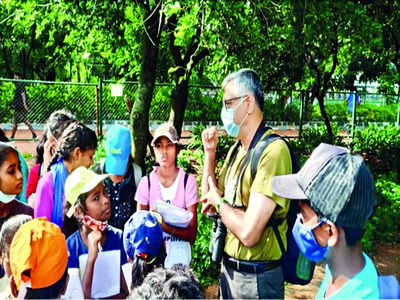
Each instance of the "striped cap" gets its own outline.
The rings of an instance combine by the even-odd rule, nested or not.
[[[311,206],[318,214],[341,226],[353,228],[363,228],[368,218],[372,215],[375,206],[377,202],[373,179],[361,156],[352,154],[346,149],[341,147],[325,144],[320,144],[313,152],[300,171],[296,174],[287,175],[274,177],[271,183],[271,188],[274,193],[282,197],[294,200],[299,200],[306,199],[310,200]]]

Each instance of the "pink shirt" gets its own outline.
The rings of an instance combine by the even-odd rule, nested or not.
[[[53,187],[53,175],[52,171],[48,171],[44,176],[40,178],[37,188],[34,201],[34,218],[46,216],[50,221],[51,220],[53,205],[53,196],[54,192]]]
[[[198,203],[198,193],[196,180],[193,175],[189,175],[185,189],[184,184],[184,175],[185,173],[181,167],[177,167],[179,168],[179,180],[175,196],[171,203],[176,206],[181,208],[186,209],[191,206]],[[135,196],[137,202],[143,205],[149,205],[150,209],[155,209],[155,202],[158,200],[163,200],[161,192],[160,182],[159,182],[157,174],[154,172],[160,167],[154,167],[154,170],[149,174],[151,187],[149,193],[148,186],[148,176],[142,177],[137,189]]]

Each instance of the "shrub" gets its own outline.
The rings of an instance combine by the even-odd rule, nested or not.
[[[363,155],[372,172],[376,174],[386,174],[393,170],[397,175],[398,180],[400,180],[400,127],[396,127],[392,125],[382,127],[377,127],[371,126],[361,131],[356,131],[355,136],[351,144],[352,150]]]
[[[400,219],[400,184],[395,182],[396,174],[393,171],[389,174],[379,174],[375,182],[378,203],[374,214],[367,224],[363,239],[363,246],[368,252],[373,253],[374,251],[374,246],[375,242],[386,242],[395,243],[400,242],[400,237],[399,233],[400,229],[400,224],[398,220]]]
[[[309,127],[305,128],[300,139],[298,139],[294,142],[292,142],[292,146],[294,143],[294,148],[296,152],[304,156],[309,156],[316,147],[321,143],[330,143],[330,139],[327,131],[325,125],[320,125],[316,127]],[[344,146],[345,144],[342,136],[339,135],[340,131],[339,127],[336,124],[332,123],[332,129],[334,137],[334,141],[333,144],[340,146]]]

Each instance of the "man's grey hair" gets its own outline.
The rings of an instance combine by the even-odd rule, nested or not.
[[[237,71],[232,73],[225,77],[222,83],[222,89],[225,89],[228,83],[234,81],[236,92],[241,93],[236,96],[241,96],[247,93],[250,93],[254,95],[257,104],[261,111],[263,111],[264,103],[264,99],[263,94],[261,89],[260,80],[257,74],[253,70],[249,69],[241,69]]]

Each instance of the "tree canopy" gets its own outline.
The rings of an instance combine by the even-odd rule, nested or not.
[[[30,79],[95,82],[100,78],[119,80],[134,80],[140,82],[131,116],[131,123],[137,134],[148,127],[148,118],[138,118],[143,114],[148,115],[155,82],[170,82],[174,84],[170,91],[171,105],[170,119],[180,131],[184,117],[190,84],[209,84],[218,85],[227,74],[243,67],[254,69],[261,77],[264,92],[277,91],[283,104],[288,95],[295,90],[309,91],[309,101],[316,99],[330,135],[330,116],[325,112],[324,101],[327,91],[341,89],[354,90],[356,82],[377,81],[381,90],[397,94],[400,81],[400,11],[398,2],[389,0],[373,1],[324,0],[318,1],[296,0],[273,1],[267,0],[235,1],[189,0],[185,1],[165,0],[110,1],[32,0],[23,1],[1,0],[0,5],[0,77],[12,77],[14,73],[21,73],[24,78]],[[137,147],[143,148],[149,136],[144,134]]]

